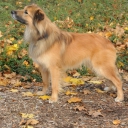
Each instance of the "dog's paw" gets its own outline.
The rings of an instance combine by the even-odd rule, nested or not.
[[[49,103],[53,103],[58,101],[58,98],[54,97],[52,97],[49,99]]]
[[[122,97],[122,98],[116,97],[115,100],[115,102],[121,102],[125,99]]]

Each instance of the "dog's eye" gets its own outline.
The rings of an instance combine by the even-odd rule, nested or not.
[[[26,9],[24,13],[27,14],[28,14],[28,13]]]

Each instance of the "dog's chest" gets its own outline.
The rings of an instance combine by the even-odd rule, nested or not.
[[[33,61],[40,65],[44,66],[49,67],[51,55],[47,54],[44,52],[43,51],[42,49],[44,49],[33,44],[30,44],[29,47],[29,53],[30,59],[31,57]]]

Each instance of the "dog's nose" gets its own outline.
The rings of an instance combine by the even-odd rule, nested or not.
[[[14,11],[11,11],[11,14],[16,14],[16,11],[12,10]]]

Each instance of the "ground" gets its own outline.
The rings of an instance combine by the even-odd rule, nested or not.
[[[123,79],[123,85],[125,96],[125,100],[121,103],[116,103],[114,100],[114,96],[115,98],[116,94],[112,92],[111,93],[107,93],[103,91],[102,90],[106,83],[104,82],[100,84],[95,84],[89,83],[86,81],[84,85],[78,86],[73,87],[73,85],[67,86],[64,87],[64,91],[59,95],[59,101],[56,103],[51,104],[46,100],[39,99],[38,96],[23,96],[24,91],[25,92],[31,92],[33,93],[37,91],[41,90],[41,86],[38,85],[40,84],[35,82],[31,83],[22,83],[22,86],[18,87],[13,87],[9,85],[5,86],[0,86],[0,127],[3,128],[128,128],[128,82],[126,78],[127,74],[127,72],[125,76],[124,74],[125,79]],[[70,103],[68,103],[68,100],[72,97],[78,97],[82,100],[80,102]],[[76,94],[78,95],[65,95],[66,90],[73,90],[78,93]],[[32,118],[38,122],[32,123],[29,121]],[[27,117],[23,116],[23,112],[29,115]],[[11,90],[16,90],[17,88],[18,92],[10,91]],[[51,94],[51,90],[49,90],[49,94]],[[34,117],[30,117],[31,113]]]

